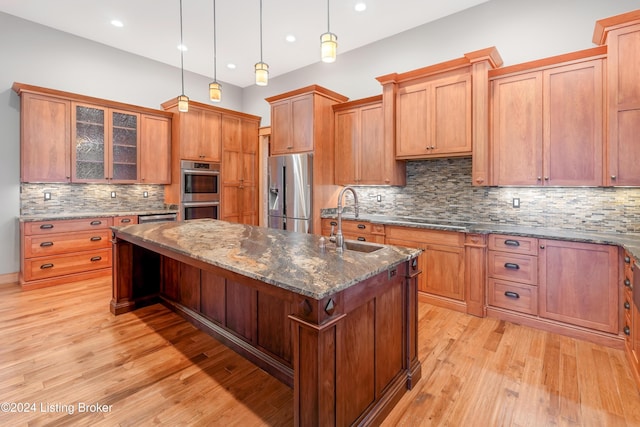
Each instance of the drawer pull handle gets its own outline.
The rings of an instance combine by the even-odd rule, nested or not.
[[[520,245],[519,241],[510,239],[508,239],[504,241],[504,243],[506,246],[510,246],[519,247]]]
[[[629,326],[625,326],[623,330],[623,331],[625,335],[630,336],[631,334],[631,332]]]
[[[90,241],[101,241],[101,237],[99,236],[94,236],[90,238]]]
[[[40,269],[47,269],[55,267],[53,263],[48,263],[46,264],[42,264],[40,267]]]
[[[627,301],[625,301],[624,306],[625,309],[628,310],[630,309],[630,303]]]
[[[357,240],[360,241],[366,241],[366,238],[364,237],[358,237]]]
[[[103,258],[100,256],[95,256],[90,259],[93,262],[99,261]]]
[[[366,229],[366,225],[362,224],[358,224],[357,227],[359,229]]]
[[[631,287],[631,283],[629,279],[625,279],[624,281],[624,285],[627,287]]]
[[[50,247],[54,245],[54,243],[49,241],[50,242],[43,242],[39,245],[42,247]]]
[[[504,294],[505,296],[510,298],[519,299],[520,297],[518,293],[510,291],[505,291]]]
[[[519,265],[515,263],[506,263],[505,262],[504,267],[508,269],[512,269],[519,270]]]
[[[54,227],[54,225],[52,224],[43,224],[38,228],[43,229],[53,229]]]
[[[90,224],[91,225],[95,226],[96,225],[101,225],[102,223],[102,221],[98,220],[93,220],[95,221],[91,221]]]
[[[337,226],[338,225],[336,221],[332,221],[331,220],[330,225],[335,226]]]
[[[125,218],[121,220],[121,223],[130,223],[131,221],[131,219],[129,218]]]

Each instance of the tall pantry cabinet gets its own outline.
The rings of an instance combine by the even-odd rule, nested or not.
[[[607,185],[616,186],[640,186],[640,169],[637,164],[640,153],[640,91],[640,24],[640,9],[631,12],[600,20],[596,22],[593,38],[594,43],[607,46],[608,104],[608,172],[606,176]]]

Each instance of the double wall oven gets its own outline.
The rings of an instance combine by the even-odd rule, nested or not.
[[[181,201],[180,206],[182,220],[205,218],[209,218],[218,219],[220,212],[220,163],[200,162],[181,160]]]

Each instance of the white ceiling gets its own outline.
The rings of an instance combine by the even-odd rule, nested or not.
[[[175,66],[180,68],[180,5],[179,0],[0,0],[0,11],[129,52]],[[332,0],[330,4],[330,30],[338,36],[338,62],[340,54],[482,3],[489,0],[363,0],[368,8],[363,12],[355,12],[354,7],[359,0]],[[327,31],[327,2],[323,0],[263,0],[263,60],[270,66],[270,78],[320,61],[320,35]],[[254,82],[253,65],[260,60],[260,0],[216,0],[217,40],[217,79],[242,87],[250,86]],[[184,69],[209,77],[213,77],[213,0],[183,0],[183,40],[188,49],[184,54]],[[124,27],[118,29],[109,23],[115,18],[124,22]],[[293,44],[284,40],[288,34],[294,34],[297,40]],[[236,70],[227,68],[228,63],[236,64]]]

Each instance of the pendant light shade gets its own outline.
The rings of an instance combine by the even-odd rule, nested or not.
[[[260,0],[260,62],[255,64],[255,81],[256,85],[261,86],[266,86],[268,83],[268,64],[264,63],[263,59],[262,26],[263,13],[262,12],[262,0]]]
[[[184,50],[183,37],[183,27],[182,4],[182,0],[180,0],[180,44],[181,66],[181,83],[182,91],[181,95],[177,98],[178,102],[178,112],[188,112],[189,99],[184,93],[184,67],[183,54]]]
[[[213,37],[214,47],[213,51],[214,63],[214,81],[209,84],[209,97],[212,102],[220,102],[222,95],[222,88],[221,84],[217,82],[217,49],[216,42],[217,44],[216,33],[217,28],[216,21],[216,0],[213,0],[213,19],[214,27]]]
[[[264,86],[268,85],[268,64],[263,62],[255,63],[255,75],[256,79],[255,83],[259,86]]]
[[[330,31],[330,12],[329,5],[330,1],[327,0],[327,32],[321,35],[321,59],[323,62],[330,63],[335,62],[337,54],[337,35],[336,35]]]

